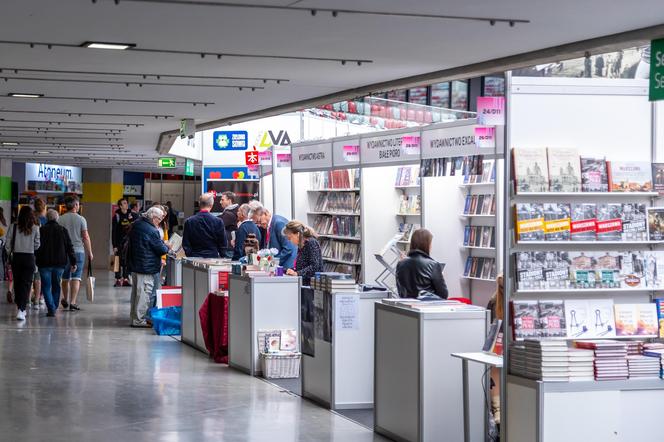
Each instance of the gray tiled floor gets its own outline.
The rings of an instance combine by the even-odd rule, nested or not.
[[[113,289],[108,275],[98,275],[97,301],[92,305],[80,300],[81,312],[58,312],[56,318],[46,318],[44,311],[30,313],[26,324],[14,321],[15,307],[4,303],[0,307],[0,441],[110,441],[114,442],[147,441],[183,442],[187,441],[361,441],[384,440],[367,429],[267,383],[211,362],[205,356],[169,337],[160,337],[145,329],[132,329],[127,326],[129,289]],[[7,287],[3,282],[0,286],[2,297]]]

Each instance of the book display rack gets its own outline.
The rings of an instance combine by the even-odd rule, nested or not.
[[[402,237],[397,243],[400,248],[406,252],[409,250],[410,242],[413,232],[421,227],[421,190],[420,165],[402,166],[398,167],[395,183],[395,189],[399,194],[399,206],[396,214],[399,224],[399,233],[402,233]]]

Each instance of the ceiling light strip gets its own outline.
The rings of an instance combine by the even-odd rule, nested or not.
[[[0,79],[6,82],[10,80],[27,81],[54,82],[81,83],[104,84],[113,84],[129,86],[137,86],[141,87],[146,86],[158,86],[181,87],[221,88],[234,89],[238,89],[242,90],[246,89],[252,91],[265,89],[265,87],[241,85],[216,85],[196,84],[174,83],[163,83],[147,82],[125,81],[99,80],[73,79],[40,78],[26,77],[16,77],[0,76]]]
[[[74,112],[61,112],[26,110],[16,110],[0,108],[0,113],[18,113],[39,114],[66,115],[71,117],[94,116],[124,117],[143,118],[153,118],[157,119],[164,118],[162,119],[174,118],[174,115],[159,115],[137,114],[100,113]],[[83,123],[87,125],[91,123]]]
[[[63,133],[77,133],[100,134],[105,134],[109,133],[114,134],[121,134],[122,132],[126,132],[126,129],[114,129],[92,128],[55,128],[44,126],[11,126],[13,125],[6,126],[0,125],[0,131],[25,132],[36,132]]]
[[[89,137],[62,136],[57,136],[19,135],[9,135],[0,129],[0,136],[5,139],[9,138],[30,139],[57,140],[65,139],[84,140],[97,140],[120,141],[124,139],[116,136]]]
[[[81,125],[96,125],[113,126],[136,127],[136,128],[145,126],[145,124],[141,123],[110,122],[85,122],[77,121],[73,122],[65,121],[34,120],[28,120],[12,119],[0,118],[0,121],[8,122],[13,123],[40,123],[47,124],[51,126],[55,125],[57,126],[74,124]]]
[[[153,100],[131,99],[107,98],[89,97],[71,97],[49,96],[42,96],[38,99],[62,100],[75,101],[87,101],[108,103],[113,102],[151,103],[162,104],[184,104],[201,105],[205,106],[216,104],[213,102],[189,101],[163,100]],[[10,94],[6,96],[0,95],[0,98],[14,98],[16,97]],[[72,113],[73,116],[79,113]]]

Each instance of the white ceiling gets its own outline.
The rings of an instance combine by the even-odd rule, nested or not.
[[[587,39],[664,23],[661,1],[609,2],[605,0],[540,0],[466,1],[415,0],[408,2],[393,0],[302,0],[295,6],[486,17],[530,20],[512,27],[503,22],[491,27],[487,22],[387,16],[319,13],[314,17],[308,11],[257,9],[131,1],[92,0],[3,0],[0,18],[0,40],[75,45],[88,41],[133,42],[140,48],[215,53],[261,54],[374,61],[364,64],[282,59],[224,57],[129,51],[109,51],[78,48],[0,44],[0,68],[64,70],[146,74],[278,78],[290,80],[279,85],[274,82],[177,78],[149,78],[142,81],[159,83],[219,84],[266,88],[257,91],[189,86],[138,85],[16,80],[0,81],[0,120],[61,121],[49,127],[62,131],[70,127],[74,133],[53,133],[54,137],[78,136],[53,140],[30,138],[45,134],[6,131],[5,126],[49,126],[45,123],[0,121],[0,141],[20,141],[17,153],[0,146],[3,156],[34,160],[36,150],[54,152],[40,155],[43,160],[60,163],[144,170],[154,168],[159,134],[179,127],[179,118],[194,118],[198,124],[343,91],[357,87],[471,64]],[[118,81],[141,81],[140,77],[2,71],[1,76]],[[119,141],[108,141],[103,133],[91,134],[81,128],[123,129]],[[22,99],[6,97],[9,92],[35,92],[65,99]],[[115,102],[71,100],[77,98],[178,101],[183,103]],[[263,0],[244,3],[289,6],[296,0]],[[65,114],[15,113],[6,111],[60,112]],[[91,146],[95,144],[122,144],[114,151],[110,146]],[[106,116],[80,115],[76,113],[120,114]],[[62,143],[67,149],[37,143]],[[192,101],[215,104],[192,106]],[[142,124],[137,128],[121,124]],[[169,116],[155,120],[154,115]]]

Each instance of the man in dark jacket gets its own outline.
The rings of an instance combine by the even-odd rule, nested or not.
[[[182,244],[187,257],[192,257],[215,258],[223,257],[227,244],[225,226],[223,220],[209,213],[214,203],[214,198],[212,194],[207,193],[199,196],[199,203],[200,211],[195,215],[185,220]]]
[[[59,216],[57,211],[49,209],[46,216],[47,223],[40,228],[40,246],[36,253],[36,263],[38,267],[42,283],[42,291],[47,307],[47,316],[54,317],[60,301],[62,273],[68,264],[72,273],[76,270],[77,261],[72,242],[66,229],[57,223]]]
[[[133,212],[129,210],[127,199],[122,198],[117,202],[118,207],[112,219],[112,242],[114,255],[118,257],[120,262],[120,268],[118,272],[115,272],[115,283],[113,287],[130,286],[128,268],[122,253],[123,244],[131,224],[139,217]]]
[[[226,232],[227,243],[229,244],[233,238],[233,234],[237,229],[238,218],[237,214],[239,206],[236,202],[236,197],[235,193],[228,191],[221,193],[220,203],[223,210],[222,214],[219,217],[223,220]],[[233,255],[233,249],[229,246],[226,251],[226,257],[231,258]]]
[[[254,234],[260,245],[261,241],[261,234],[253,220],[251,218],[251,209],[249,204],[242,204],[238,210],[238,219],[240,223],[236,233],[233,258],[236,261],[245,256],[244,242],[249,234]]]
[[[150,300],[155,288],[155,282],[161,270],[161,256],[167,253],[170,247],[167,243],[163,241],[157,228],[162,220],[167,215],[158,207],[151,207],[133,224],[129,236],[128,264],[132,273],[131,313],[130,314],[132,327],[147,327],[146,315],[150,305]]]
[[[276,256],[279,260],[279,265],[287,269],[294,268],[294,264],[297,253],[297,247],[286,238],[282,232],[289,220],[279,215],[273,215],[267,208],[262,208],[260,216],[260,224],[266,231],[266,238],[263,240],[267,248],[279,250]]]
[[[176,211],[172,207],[172,202],[167,200],[166,205],[168,209],[168,237],[171,238],[175,230],[178,226],[178,216]]]

